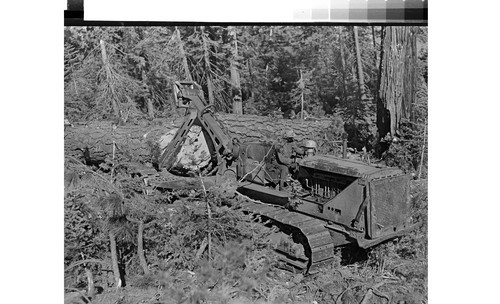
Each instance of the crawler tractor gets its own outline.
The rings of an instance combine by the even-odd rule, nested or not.
[[[249,198],[239,206],[244,212],[253,213],[278,227],[290,236],[277,242],[276,251],[286,266],[295,270],[306,272],[311,271],[322,265],[330,263],[334,257],[334,248],[350,244],[354,244],[362,248],[369,248],[387,240],[400,236],[412,228],[409,223],[409,177],[399,169],[369,165],[362,162],[326,155],[314,155],[310,153],[298,160],[298,167],[287,187],[278,191],[276,187],[280,172],[274,143],[240,143],[236,138],[231,138],[215,118],[210,107],[205,101],[201,88],[194,82],[177,82],[174,88],[177,105],[188,109],[188,114],[183,124],[158,160],[157,167],[170,170],[190,128],[195,124],[201,126],[209,147],[219,176],[228,171],[234,171],[238,182],[237,192]]]

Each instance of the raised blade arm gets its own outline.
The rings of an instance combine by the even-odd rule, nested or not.
[[[231,144],[230,138],[217,122],[211,110],[211,105],[207,104],[203,96],[203,92],[200,86],[193,82],[176,82],[174,86],[174,94],[177,106],[187,108],[191,111],[177,132],[160,157],[158,162],[159,168],[171,169],[181,148],[185,141],[189,130],[194,124],[199,125],[202,129],[206,139],[211,138],[206,142],[211,152],[212,158],[216,158],[219,165],[222,163],[222,157],[231,153],[230,143]]]

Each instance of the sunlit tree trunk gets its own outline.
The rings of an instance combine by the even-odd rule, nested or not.
[[[211,77],[212,72],[211,69],[207,39],[204,29],[206,27],[202,26],[201,27],[201,34],[203,45],[204,52],[205,70],[206,75],[207,79],[207,84],[209,104],[215,104],[214,89]]]
[[[179,51],[182,58],[182,62],[185,75],[186,79],[189,81],[193,81],[193,79],[189,69],[189,67],[186,55],[184,48],[184,45],[181,38],[179,29],[176,27],[175,26],[175,30],[179,45]]]
[[[111,230],[109,232],[110,245],[110,249],[112,264],[112,268],[115,282],[115,286],[117,289],[122,287],[122,283],[120,271],[119,269],[118,258],[117,250],[116,237],[115,233]]]
[[[106,72],[107,80],[108,85],[111,91],[112,98],[111,99],[111,104],[113,112],[117,118],[120,118],[120,111],[116,100],[116,96],[113,83],[113,79],[106,51],[105,42],[102,40],[100,40],[101,52],[103,64]]]
[[[346,102],[347,97],[346,91],[347,93],[346,86],[346,66],[344,50],[344,43],[342,35],[342,27],[338,27],[339,31],[339,45],[341,62],[342,78],[342,86],[343,98],[343,102]]]
[[[360,99],[363,100],[366,98],[365,85],[363,70],[362,62],[361,57],[361,53],[359,43],[358,30],[357,26],[353,26],[353,38],[355,45],[355,49],[357,68],[357,69],[358,91]]]
[[[148,89],[148,93],[145,97],[147,106],[148,116],[150,119],[154,118],[154,107],[153,102],[151,97],[151,93],[150,89]],[[147,75],[144,69],[142,71],[142,79],[143,83],[149,87]]]
[[[302,70],[299,70],[300,74],[301,93],[301,113],[300,118],[303,119],[304,119],[304,82],[303,77]]]
[[[384,56],[385,37],[387,29],[386,27],[382,27],[381,32],[380,59],[377,81],[377,93],[376,97],[377,103],[376,107],[377,111],[376,119],[377,125],[378,140],[379,144],[378,147],[378,151],[379,157],[389,146],[382,139],[389,133],[390,135],[390,115],[388,111],[380,94],[381,87],[382,69],[382,63]]]
[[[93,275],[90,269],[86,267],[84,268],[87,278],[87,285],[88,283],[87,293],[88,297],[93,297],[95,294],[95,287]]]
[[[233,109],[233,114],[243,114],[242,105],[242,95],[240,81],[240,77],[237,65],[238,49],[237,43],[236,28],[231,26],[228,30],[230,31],[230,34],[233,38],[233,43],[232,56],[230,60],[230,68],[232,93]]]
[[[378,85],[375,82],[377,81],[379,66],[378,53],[376,41],[375,27],[371,25],[371,29],[373,46],[374,53],[373,58],[373,72],[371,76],[372,80],[371,79],[373,91],[372,94],[375,98],[374,99],[376,104],[376,97],[378,89]]]
[[[147,275],[150,273],[145,256],[144,251],[143,241],[144,227],[144,221],[140,220],[138,223],[137,247],[137,251],[141,268],[142,268],[145,275]]]
[[[375,27],[373,26],[371,26],[372,35],[372,39],[374,52],[374,66],[377,70],[378,66],[377,66],[378,64],[376,46],[376,42]]]

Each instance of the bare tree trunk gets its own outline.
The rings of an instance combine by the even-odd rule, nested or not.
[[[112,96],[111,101],[112,108],[114,113],[116,117],[120,118],[120,113],[118,105],[116,99],[116,95],[114,89],[112,75],[107,55],[105,46],[105,42],[102,40],[100,40],[101,52],[104,67],[106,72],[108,85],[111,91]]]
[[[357,76],[356,66],[353,64],[350,65],[351,73],[352,82],[356,84],[358,83]],[[354,36],[352,31],[351,29],[351,32],[348,27],[347,30],[349,35],[349,30],[351,33],[352,38],[354,41]],[[350,47],[346,46],[346,49],[349,50],[349,48]],[[354,55],[356,55],[355,50],[354,51]]]
[[[377,48],[376,43],[375,27],[371,26],[374,55],[373,57],[374,61],[373,65],[374,67],[373,72],[371,77],[372,79],[372,83],[374,100],[376,100],[377,90],[378,92],[378,87],[376,84],[377,79],[378,75],[379,64]]]
[[[148,117],[152,119],[154,118],[154,107],[152,99],[149,97],[151,97],[151,93],[149,89],[148,90],[148,96],[144,97],[146,98],[148,114]],[[146,73],[143,69],[142,72],[142,80],[145,85],[148,85],[148,78]]]
[[[417,179],[420,180],[421,178],[422,168],[424,159],[424,155],[426,143],[427,135],[427,119],[425,122],[424,134],[424,138],[423,141],[421,154],[419,168],[418,172],[418,176]]]
[[[205,202],[206,202],[207,214],[208,215],[207,220],[207,229],[208,233],[207,237],[208,241],[208,259],[210,262],[211,256],[211,248],[212,250],[211,243],[211,221],[212,217],[211,210],[208,198],[207,197],[207,192],[204,181],[202,177],[201,172],[198,167],[198,171],[201,185],[203,190]],[[200,248],[201,253],[200,256],[203,253]]]
[[[381,141],[384,137],[390,130],[389,120],[389,116],[388,112],[380,95],[381,80],[382,74],[382,61],[384,57],[385,35],[386,31],[386,27],[382,27],[381,30],[380,58],[379,65],[377,80],[377,93],[375,97],[377,105],[376,104],[377,114],[377,132],[378,136],[377,155],[380,157],[384,151],[388,148],[388,144]]]
[[[75,79],[73,79],[73,81],[75,92],[77,95],[79,94],[76,83]]]
[[[87,296],[91,298],[92,297],[95,295],[95,288],[93,276],[91,270],[86,267],[85,268],[85,272],[87,277],[88,285],[88,291]]]
[[[344,44],[342,34],[342,27],[339,27],[339,44],[340,52],[341,62],[342,76],[343,100],[345,103],[347,99],[346,80],[346,66],[344,50]]]
[[[116,242],[115,234],[113,231],[109,231],[110,246],[110,250],[112,263],[113,275],[114,273],[115,286],[117,289],[122,287],[122,283],[121,276],[118,263],[117,247]]]
[[[175,29],[176,34],[179,44],[179,49],[182,59],[183,66],[185,74],[186,79],[189,81],[193,81],[193,79],[190,72],[188,63],[182,40],[181,38],[179,29],[176,26]]]
[[[207,246],[208,241],[206,240],[208,240],[208,236],[204,238],[196,254],[196,258],[199,259],[201,257]]]
[[[393,137],[399,128],[399,124],[403,118],[411,118],[411,111],[415,96],[417,83],[416,68],[417,51],[416,48],[416,27],[391,26],[387,28],[384,40],[384,51],[381,66],[380,89],[379,91],[382,105],[387,112],[380,112],[388,116],[383,118],[389,121],[390,133]],[[383,137],[386,134],[379,134]]]
[[[379,65],[378,56],[376,42],[375,27],[373,26],[371,26],[372,35],[372,39],[374,51],[374,64],[375,70],[378,70],[378,63]]]
[[[239,114],[239,115],[243,114],[242,105],[242,95],[240,83],[240,77],[237,66],[237,60],[238,52],[236,31],[236,27],[229,27],[230,34],[233,36],[234,47],[232,57],[230,61],[231,87],[232,86],[233,110],[233,114]]]
[[[304,117],[304,88],[302,88],[301,95],[301,117],[300,117],[303,121]],[[303,79],[302,69],[301,71],[300,69],[300,80],[302,84],[304,84]]]
[[[353,26],[353,35],[355,46],[355,50],[357,66],[358,80],[358,88],[360,99],[363,100],[366,98],[365,86],[363,70],[361,57],[361,53],[359,45],[358,30],[357,26]]]
[[[211,241],[211,220],[212,216],[211,215],[211,211],[210,206],[208,200],[206,200],[207,211],[208,215],[208,260],[211,260],[211,256],[212,256],[211,252],[212,248]],[[202,184],[204,188],[204,184],[202,182]]]
[[[147,105],[148,113],[148,117],[152,119],[154,118],[154,107],[153,102],[151,98],[147,98]]]
[[[212,74],[211,67],[209,57],[208,43],[207,43],[205,34],[204,30],[204,26],[201,26],[202,39],[203,43],[204,53],[205,66],[207,79],[207,84],[209,104],[215,104],[214,89],[211,77],[211,72]]]
[[[348,67],[347,68],[345,57],[345,50],[342,35],[342,27],[339,28],[341,40],[341,59],[342,65],[345,67],[343,68],[344,74],[343,76],[344,80],[344,89],[346,101],[347,101],[347,94],[346,81],[347,75],[345,71],[346,71]],[[350,119],[352,124],[355,124],[356,119],[356,109],[355,105],[353,101],[351,101],[351,102],[347,104],[347,108]],[[356,70],[354,65],[350,65],[351,70],[351,74],[352,80],[353,83],[357,83],[356,74]]]
[[[207,84],[209,99],[209,104],[215,104],[214,89],[211,77],[207,75]]]
[[[137,251],[139,259],[139,261],[145,275],[147,275],[150,273],[145,256],[144,252],[143,243],[144,223],[145,222],[141,220],[139,221],[138,222],[138,226],[137,245],[138,243]]]
[[[252,66],[252,62],[249,57],[248,59],[247,57],[247,62],[248,70],[250,78],[251,95],[253,95],[253,91],[255,88],[255,82],[253,70]]]
[[[355,64],[351,65],[351,71],[352,81],[356,84],[358,83],[357,76],[356,66],[354,65]]]

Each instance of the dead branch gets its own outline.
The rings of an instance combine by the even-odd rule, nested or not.
[[[427,136],[427,123],[425,124],[424,133],[424,139],[423,141],[421,155],[417,179],[420,180],[421,178],[422,168],[424,157],[425,147]]]
[[[95,292],[94,282],[93,275],[90,269],[86,266],[84,266],[85,273],[87,277],[88,286],[88,290],[87,293],[90,298],[94,296]],[[82,259],[85,260],[85,256],[84,256],[83,252],[80,252]]]
[[[342,304],[341,300],[343,295],[351,288],[349,287],[346,288],[346,289],[341,292],[341,293],[337,298],[335,302],[335,304]]]
[[[145,226],[144,221],[139,221],[138,227],[137,240],[138,245],[137,246],[137,252],[139,259],[139,261],[145,275],[149,275],[150,273],[146,259],[144,251],[143,237]]]
[[[76,292],[81,295],[84,299],[85,301],[86,299],[86,303],[92,303],[90,299],[81,291],[77,289],[73,288],[66,288],[67,290]]]
[[[66,272],[75,267],[86,263],[97,263],[103,265],[107,264],[105,262],[105,261],[97,259],[85,259],[87,260],[82,260],[75,262],[74,263],[69,265],[64,271]]]
[[[211,222],[212,216],[209,202],[207,198],[207,192],[203,179],[200,168],[198,166],[198,172],[201,184],[203,189],[204,199],[206,203],[207,212],[208,216],[207,222],[208,226],[208,259],[210,262],[211,256],[211,252],[212,248],[211,243]]]
[[[207,238],[206,236],[203,240],[201,245],[196,254],[196,258],[199,259],[205,250],[207,246]]]
[[[363,297],[362,302],[361,300],[360,304],[368,304],[370,299],[371,299],[373,295],[373,291],[372,289],[368,289],[368,290]]]
[[[67,158],[75,162],[76,162],[76,164],[85,169],[86,172],[89,172],[96,176],[100,178],[117,193],[123,196],[121,191],[111,182],[106,178],[100,174],[96,172],[76,158],[72,156],[68,155],[65,155],[65,158]]]
[[[118,260],[118,256],[115,231],[111,230],[110,229],[109,234],[110,248],[111,260],[114,278],[115,284],[115,288],[119,290],[122,286],[122,278],[119,269]]]
[[[382,297],[388,300],[388,304],[390,300],[389,299],[387,296],[383,295],[379,292],[375,291],[375,292],[373,291],[377,289],[375,288],[381,287],[386,282],[379,282],[368,289],[368,290],[365,294],[360,304],[368,304],[370,299],[372,298],[374,294],[378,296]]]
[[[390,303],[390,298],[386,295],[382,293],[376,289],[373,289],[373,294],[379,297],[384,298],[387,300],[387,303]]]
[[[343,295],[349,290],[359,287],[363,285],[358,284],[351,287],[350,285],[349,287],[349,283],[350,282],[346,281],[348,285],[345,290],[341,292],[341,293],[337,298],[335,301],[335,304],[342,304],[342,300],[341,300]]]
[[[89,297],[93,297],[95,294],[95,287],[94,282],[93,275],[90,269],[86,267],[85,268],[85,272],[87,277],[88,285],[88,293]]]
[[[262,289],[261,285],[259,285],[259,288],[257,288],[253,287],[252,289],[260,294],[261,297],[267,300],[268,300],[268,298],[263,292],[261,289]]]

